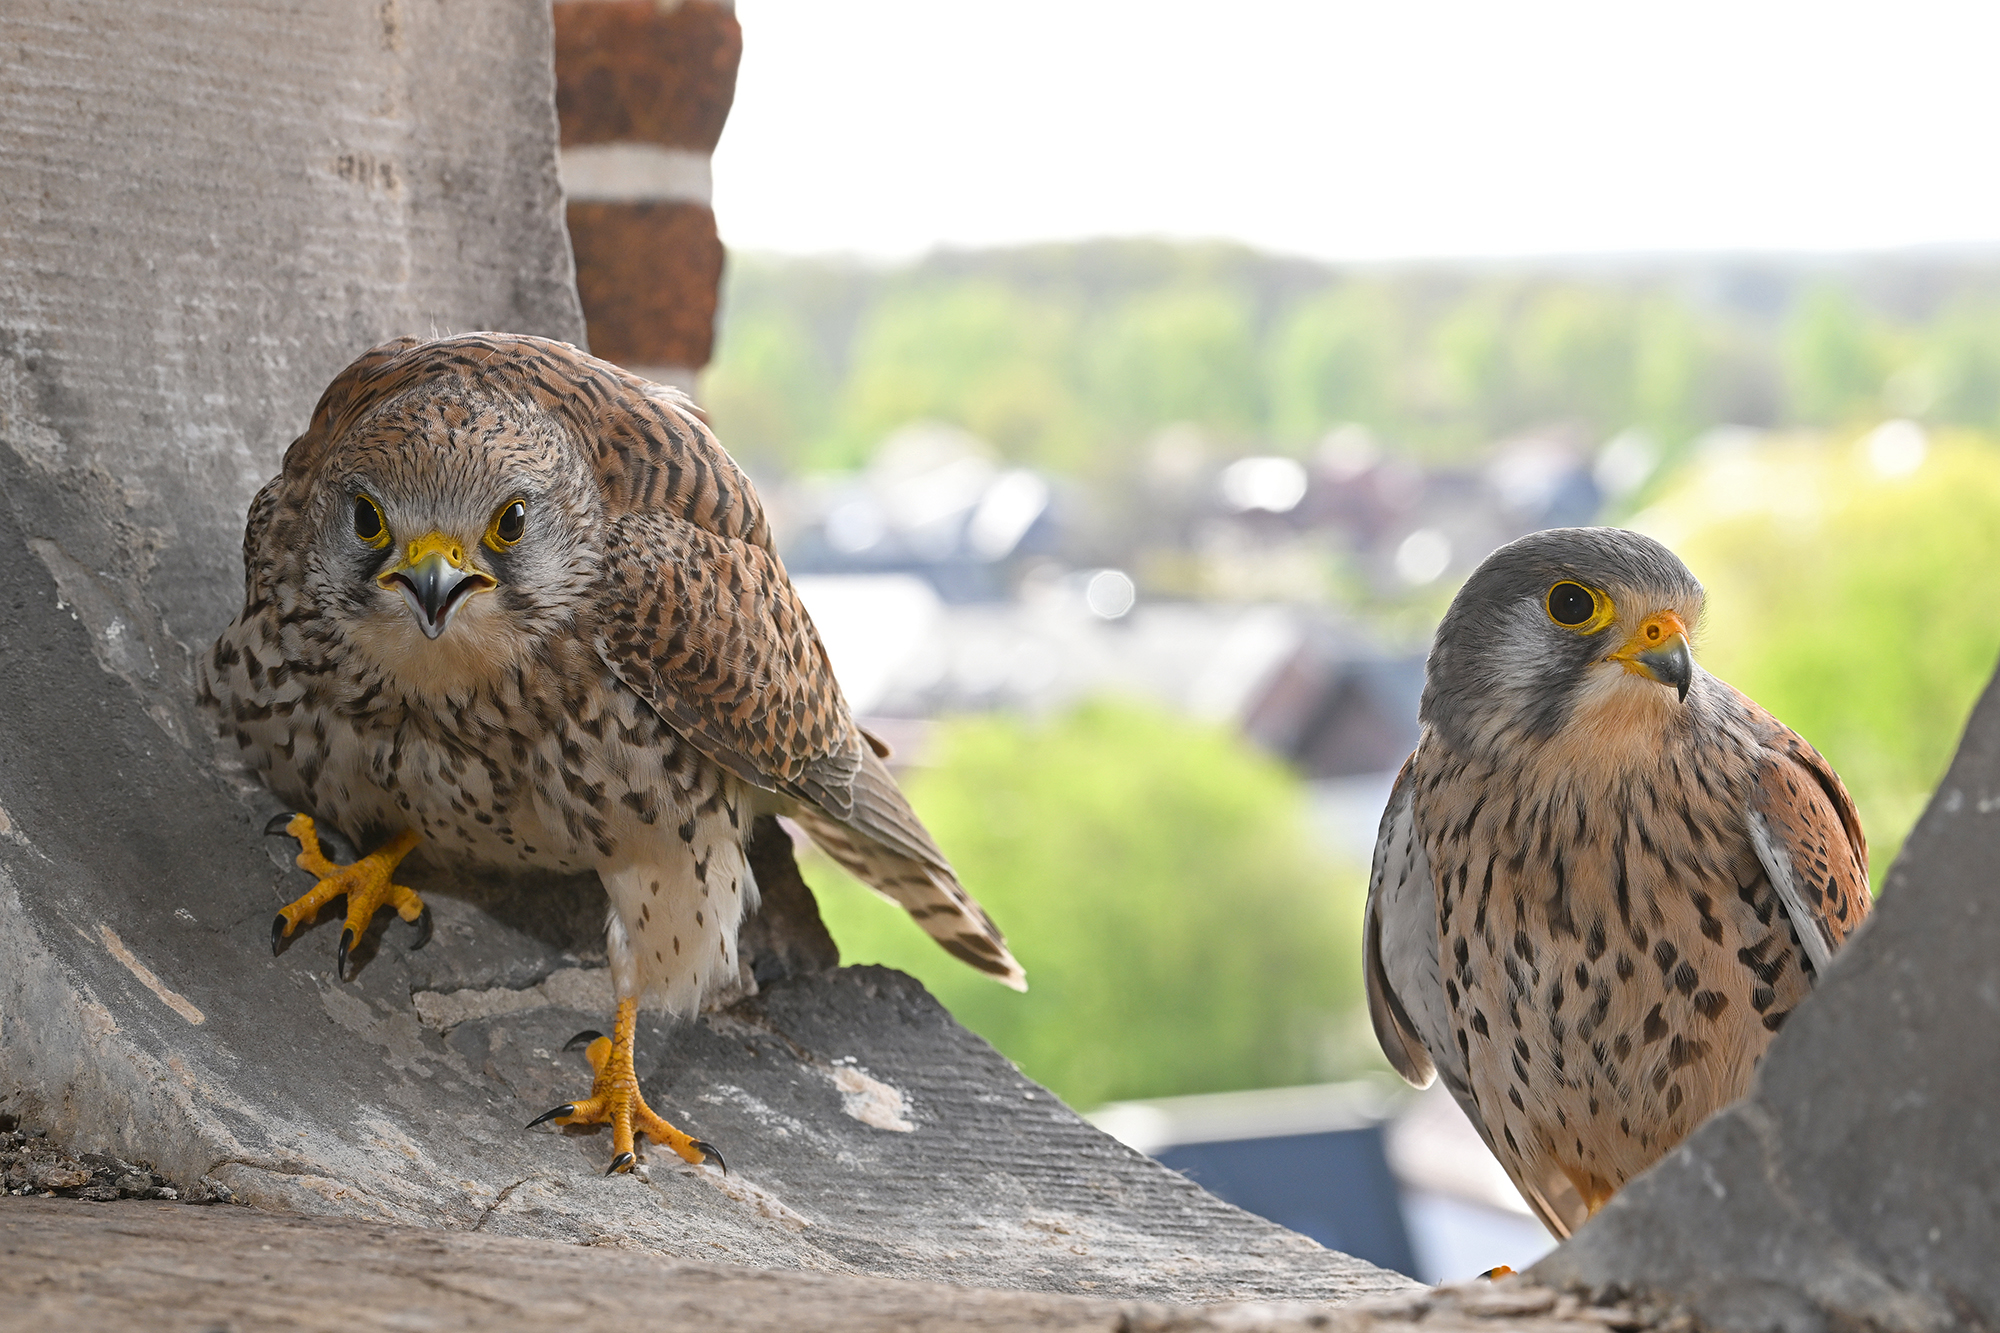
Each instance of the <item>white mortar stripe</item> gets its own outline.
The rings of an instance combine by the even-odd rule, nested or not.
[[[106,925],[100,923],[99,932],[106,949],[164,1003],[192,1025],[205,1024],[205,1014],[182,996],[165,986],[150,969],[140,962],[117,934]]]
[[[609,143],[562,148],[559,155],[559,176],[568,199],[583,202],[689,202],[710,205],[713,193],[710,157],[706,153],[642,143]]]

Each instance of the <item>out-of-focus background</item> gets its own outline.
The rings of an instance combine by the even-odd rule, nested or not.
[[[1938,775],[2000,644],[2000,176],[1988,169],[1993,15],[1962,5],[1183,4],[740,1],[741,79],[713,165],[715,219],[728,250],[716,344],[698,391],[722,440],[754,477],[855,710],[893,746],[911,798],[1030,972],[1025,997],[984,982],[822,859],[808,868],[845,958],[906,968],[1038,1081],[1219,1192],[1340,1247],[1432,1279],[1530,1259],[1547,1244],[1447,1099],[1401,1097],[1367,1029],[1357,955],[1367,861],[1388,783],[1413,744],[1427,638],[1459,582],[1496,545],[1543,526],[1616,522],[1667,540],[1709,589],[1698,655],[1818,745],[1857,797],[1879,881]]]

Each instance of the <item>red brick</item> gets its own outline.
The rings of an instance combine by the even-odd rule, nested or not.
[[[553,6],[557,102],[563,146],[628,141],[705,151],[715,148],[731,105],[742,41],[735,15],[717,5],[691,0],[665,10],[651,0],[566,0]]]
[[[702,205],[676,202],[612,203],[570,202],[567,214],[590,350],[594,355],[627,366],[684,366],[698,369],[709,361],[724,253],[711,210]]]

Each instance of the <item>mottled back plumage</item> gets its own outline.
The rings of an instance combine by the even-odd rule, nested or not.
[[[1720,1106],[1742,1095],[1768,1041],[1869,906],[1865,842],[1846,791],[1824,759],[1752,701],[1695,665],[1684,638],[1701,615],[1702,588],[1666,547],[1629,531],[1582,529],[1537,533],[1497,552],[1465,583],[1440,627],[1428,665],[1420,742],[1397,781],[1378,836],[1363,938],[1371,1017],[1389,1059],[1413,1083],[1443,1079],[1545,1223],[1561,1236]]]
[[[684,398],[557,342],[494,333],[385,343],[361,357],[329,386],[278,475],[254,500],[245,536],[246,606],[202,665],[202,697],[277,794],[365,839],[410,827],[441,857],[599,872],[613,901],[609,932],[618,989],[684,1011],[736,974],[735,930],[756,892],[741,847],[756,812],[790,814],[857,876],[904,905],[948,950],[1012,985],[1022,976],[997,931],[961,886],[850,713],[811,621],[787,577],[754,489]],[[407,545],[405,564],[448,557],[456,590],[420,634],[411,626],[421,580],[410,572],[403,604],[390,589]],[[383,528],[379,546],[362,536],[370,505]]]

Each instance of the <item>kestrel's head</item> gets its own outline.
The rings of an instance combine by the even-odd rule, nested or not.
[[[1475,748],[1516,740],[1547,741],[1581,716],[1666,729],[1683,719],[1701,676],[1688,641],[1703,608],[1703,589],[1682,562],[1659,541],[1616,528],[1573,528],[1536,532],[1499,549],[1476,570],[1456,596],[1438,630],[1429,659],[1420,713],[1424,722],[1458,745]]]
[[[596,576],[599,557],[589,541],[603,504],[586,465],[561,423],[524,396],[512,396],[500,385],[458,375],[417,376],[296,460],[288,458],[284,484],[296,526],[292,534],[308,595],[358,648],[399,673],[444,684],[496,671],[574,619]]]

